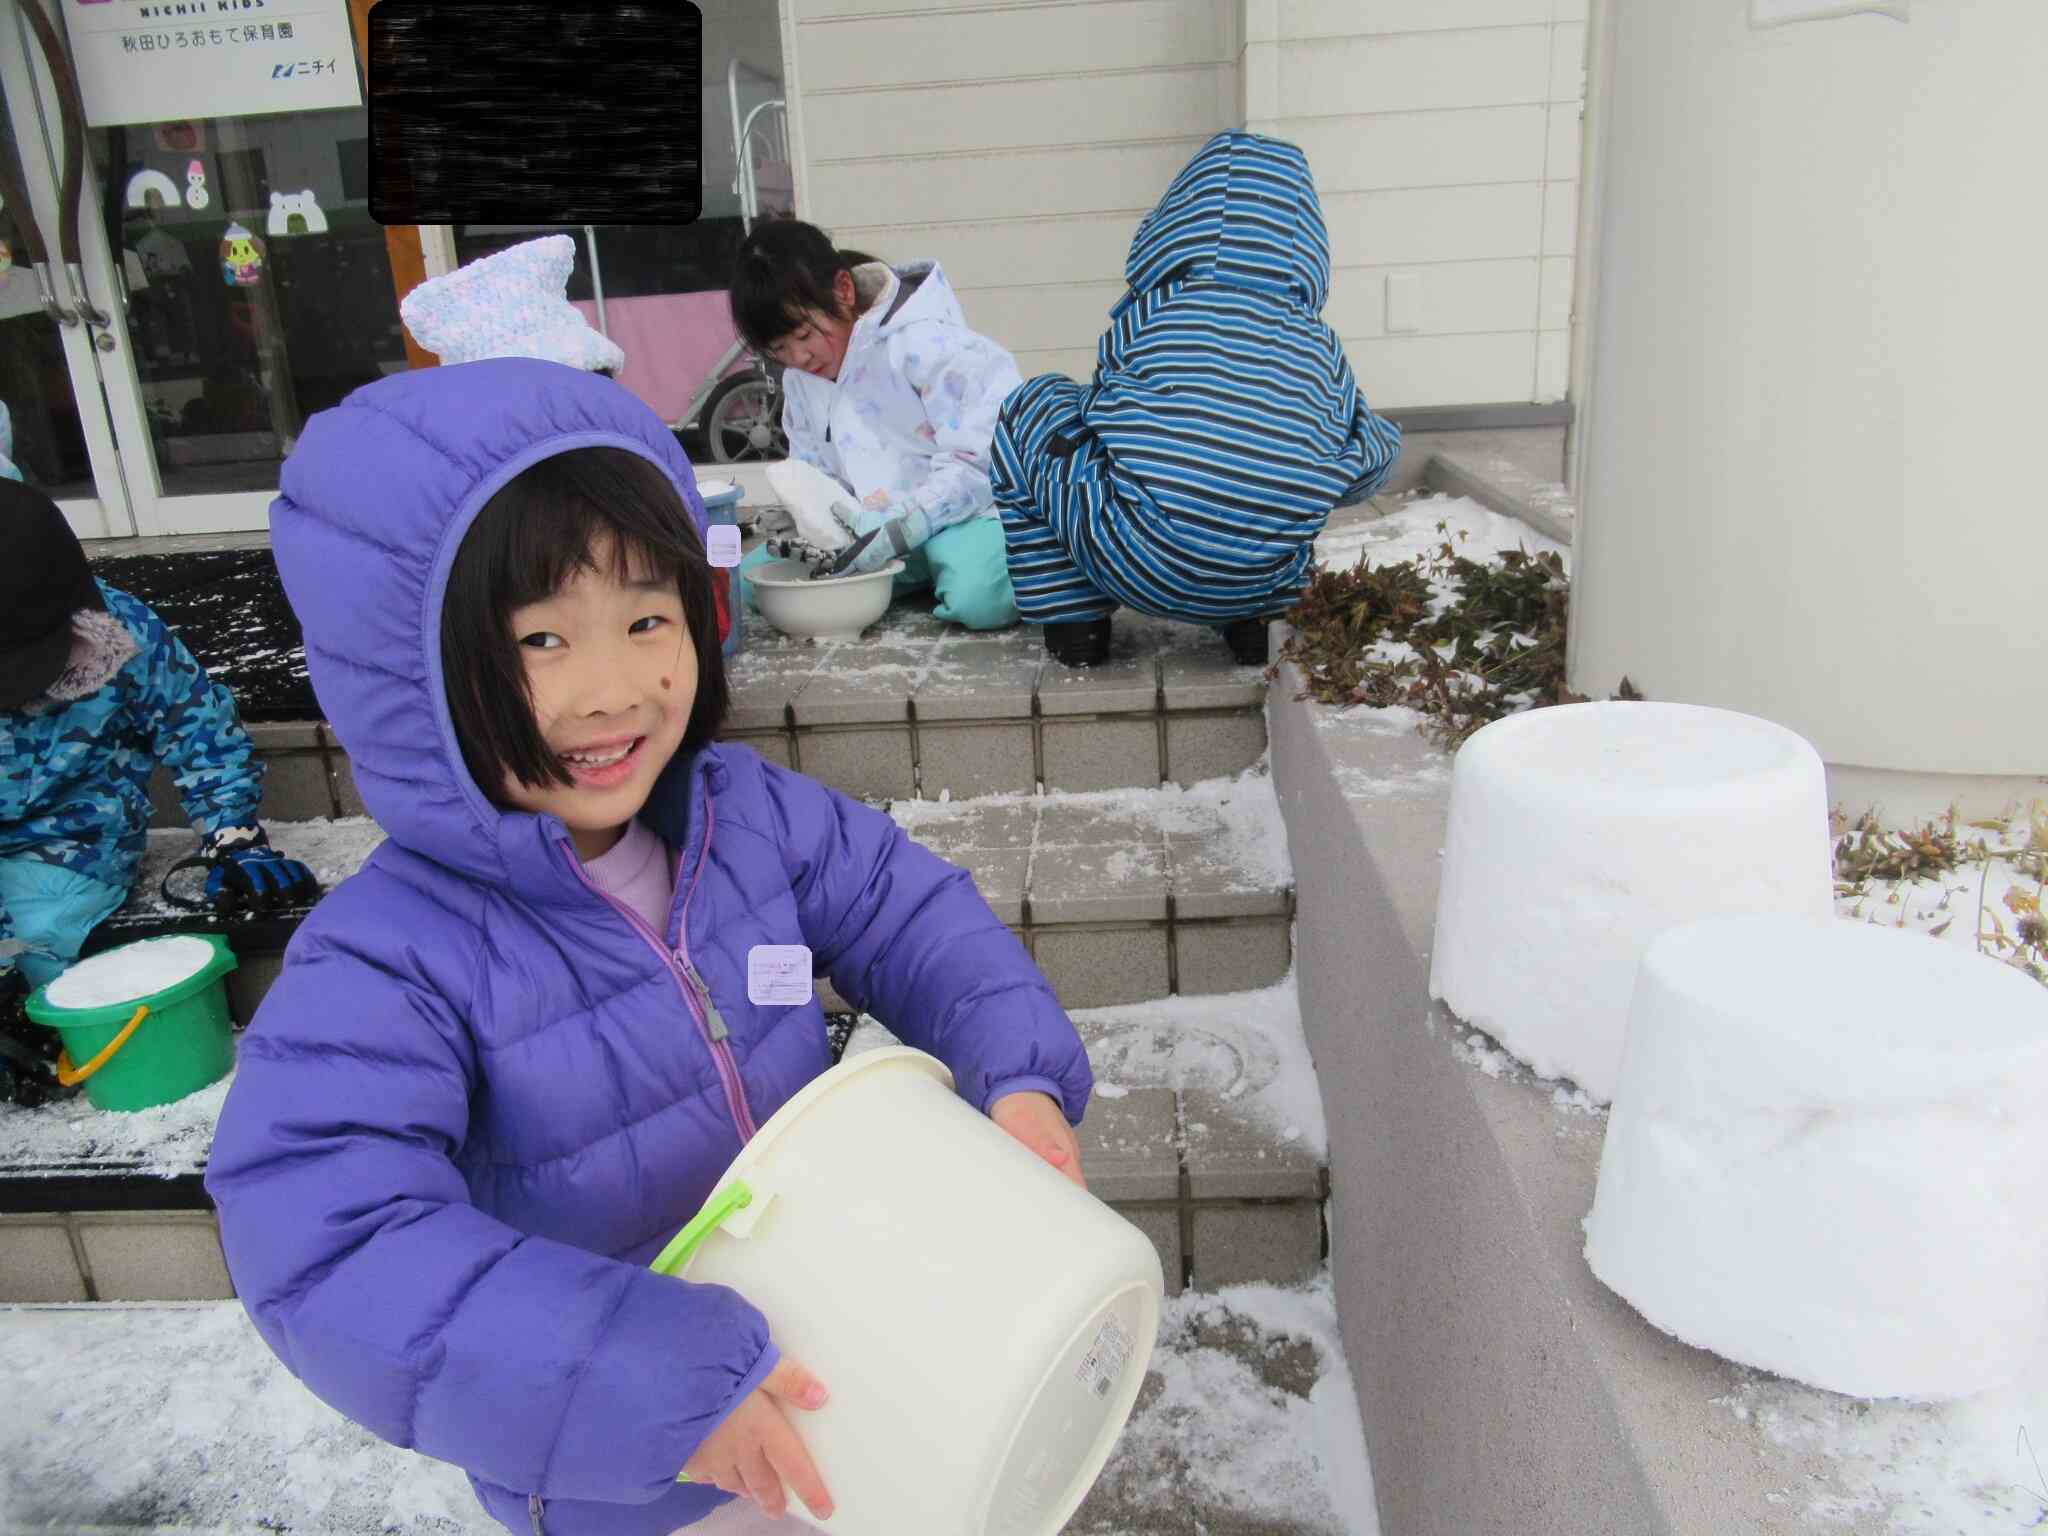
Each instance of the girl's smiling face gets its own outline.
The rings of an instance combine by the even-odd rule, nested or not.
[[[676,585],[618,559],[610,540],[594,546],[566,583],[546,599],[514,609],[510,618],[541,738],[571,776],[571,784],[527,784],[508,772],[499,793],[502,802],[522,810],[555,815],[568,826],[579,857],[588,862],[616,845],[684,738],[697,688],[698,661]]]

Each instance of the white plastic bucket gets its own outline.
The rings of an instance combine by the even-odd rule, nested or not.
[[[956,1096],[945,1065],[911,1048],[866,1052],[819,1077],[780,1109],[734,1161],[708,1205],[653,1266],[689,1281],[728,1285],[763,1311],[778,1347],[825,1382],[833,1395],[824,1409],[790,1414],[836,1503],[833,1517],[818,1528],[847,1536],[1055,1536],[1092,1486],[1131,1413],[1155,1344],[1164,1289],[1159,1259],[1148,1238],[1099,1200],[1079,1189]],[[811,1518],[793,1496],[790,1513]]]

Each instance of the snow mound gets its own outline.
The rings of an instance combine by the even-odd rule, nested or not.
[[[1628,1045],[1587,1229],[1586,1257],[1595,1274],[1663,1330],[1740,1362],[1856,1397],[1950,1398],[2006,1384],[2031,1356],[2048,1308],[2048,994],[2014,969],[1897,931],[1846,921],[1757,916],[1714,918],[1668,931],[1647,948],[1631,1013]]]
[[[1771,722],[1732,712],[1682,704],[1605,702],[1546,708],[1496,721],[1474,734],[1455,757],[1430,992],[1545,1077],[1569,1077],[1601,1102],[1613,1098],[1636,969],[1646,943],[1667,927],[1706,916],[1764,911],[1824,919],[1831,911],[1833,885],[1825,781],[1819,755],[1801,737]]]

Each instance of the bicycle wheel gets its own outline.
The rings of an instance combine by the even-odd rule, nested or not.
[[[781,425],[782,394],[778,382],[758,373],[737,373],[721,381],[707,400],[701,416],[708,451],[714,462],[726,463],[786,458],[788,444]]]

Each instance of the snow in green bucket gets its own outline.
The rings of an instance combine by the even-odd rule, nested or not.
[[[173,1102],[222,1078],[233,1065],[232,1036],[223,977],[238,964],[222,935],[198,934],[138,941],[81,961],[31,995],[26,1009],[33,1022],[58,1030],[64,1046],[58,1074],[66,1084],[83,1083],[88,1101],[99,1110],[135,1111]]]

